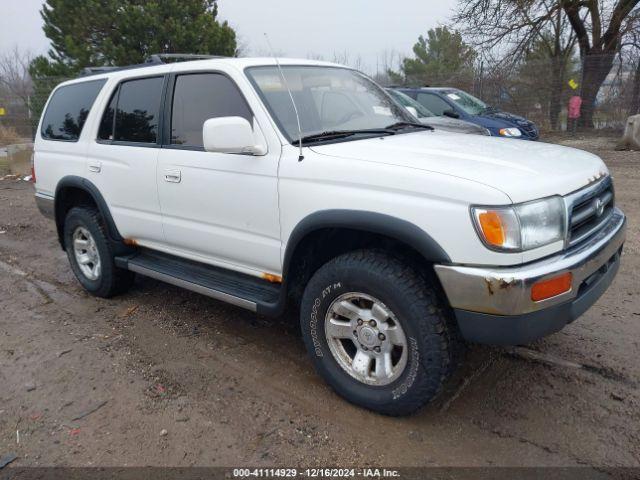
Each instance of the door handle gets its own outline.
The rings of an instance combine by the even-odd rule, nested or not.
[[[173,183],[180,183],[181,181],[181,171],[179,170],[165,170],[164,174],[164,178],[166,182]]]
[[[101,170],[101,162],[97,161],[99,162],[92,162],[88,164],[88,169],[90,172],[99,173]]]

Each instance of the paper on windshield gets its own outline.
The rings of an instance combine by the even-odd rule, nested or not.
[[[377,115],[390,116],[392,116],[392,113],[390,109],[391,108],[379,106],[373,106],[374,113]]]

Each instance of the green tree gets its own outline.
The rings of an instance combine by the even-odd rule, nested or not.
[[[236,33],[228,24],[217,20],[218,10],[216,0],[46,0],[41,12],[44,23],[44,32],[52,43],[48,55],[35,58],[29,67],[38,98],[44,98],[58,79],[77,75],[84,68],[90,66],[115,66],[142,63],[153,53],[186,53],[234,56],[237,52]],[[39,117],[41,105],[46,98],[34,105],[34,117]]]
[[[404,58],[401,69],[405,82],[413,84],[423,84],[450,83],[455,80],[459,80],[463,77],[472,77],[473,65],[476,55],[475,50],[464,42],[461,35],[455,31],[451,31],[446,27],[439,27],[428,31],[427,38],[420,36],[413,48],[414,58]]]

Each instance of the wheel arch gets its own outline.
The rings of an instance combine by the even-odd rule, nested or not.
[[[426,232],[411,222],[388,215],[375,212],[339,209],[316,212],[302,219],[293,230],[287,242],[283,263],[283,276],[287,284],[289,295],[297,297],[307,280],[322,263],[335,256],[357,248],[404,248],[406,256],[422,263],[450,263],[450,258],[442,247]],[[346,234],[348,238],[344,243],[336,241],[336,235]],[[323,245],[320,252],[314,248],[318,245]]]
[[[111,215],[107,204],[99,190],[92,182],[85,178],[77,176],[66,176],[59,181],[56,187],[54,202],[54,213],[59,241],[64,251],[64,224],[66,215],[70,208],[75,206],[91,204],[97,208],[104,222],[109,239],[115,242],[122,242],[123,239],[119,232]]]

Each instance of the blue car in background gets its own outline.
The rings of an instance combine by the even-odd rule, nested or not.
[[[530,140],[539,140],[539,131],[534,123],[520,116],[505,112],[490,106],[473,96],[459,89],[442,87],[438,88],[426,87],[424,88],[395,88],[420,103],[436,115],[454,118],[477,124],[489,130],[492,136]]]

